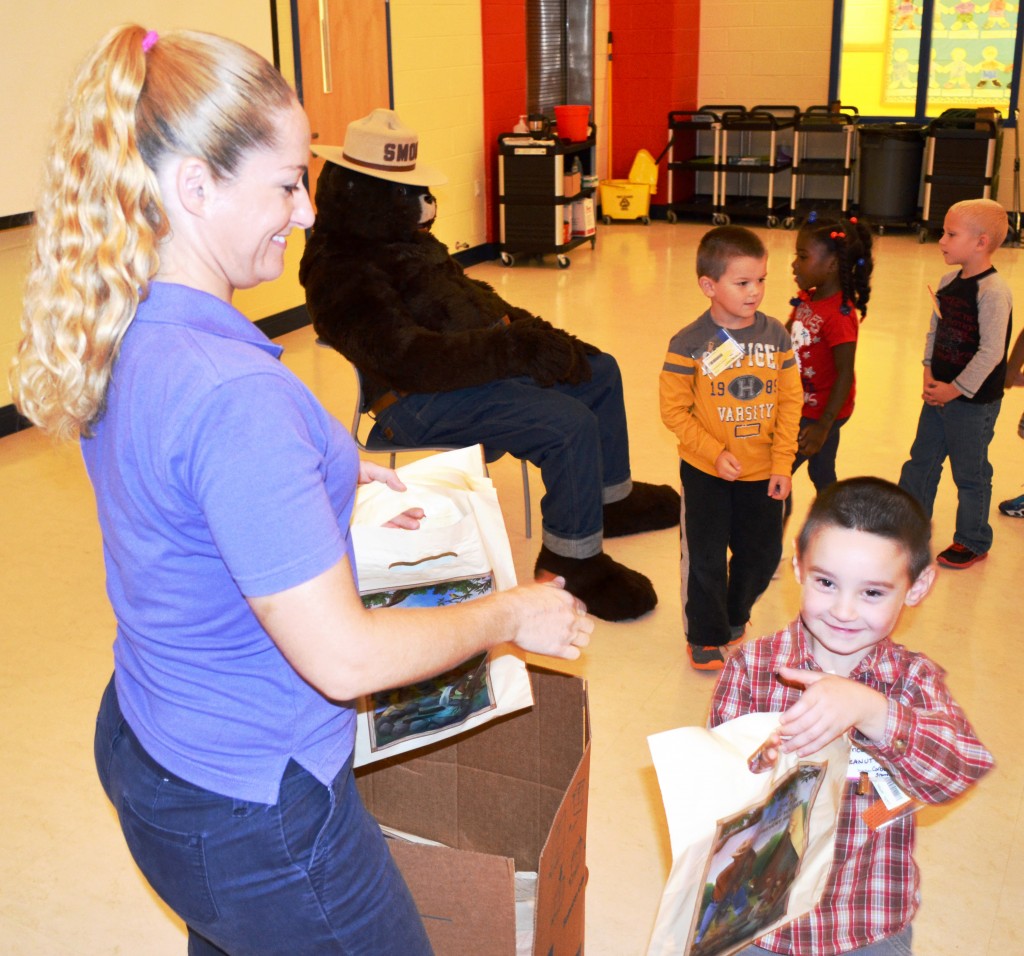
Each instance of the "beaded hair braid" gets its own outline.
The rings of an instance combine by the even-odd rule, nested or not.
[[[851,306],[857,310],[862,320],[866,315],[870,294],[870,280],[873,269],[872,248],[872,236],[869,226],[855,217],[830,219],[821,219],[812,211],[799,231],[810,241],[820,244],[830,253],[836,255],[843,311],[848,312]]]

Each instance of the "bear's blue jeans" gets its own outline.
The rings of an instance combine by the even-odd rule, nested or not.
[[[992,547],[993,531],[988,519],[991,501],[993,468],[988,458],[988,447],[993,437],[995,424],[1001,405],[1000,401],[983,404],[975,404],[957,399],[942,407],[923,405],[909,459],[903,466],[899,480],[899,486],[914,496],[931,517],[944,462],[948,458],[958,497],[954,541],[979,554],[984,554]]]
[[[272,806],[234,799],[196,787],[165,770],[145,752],[120,712],[113,678],[105,691],[98,716],[94,747],[100,779],[116,810],[132,856],[155,891],[188,926],[190,956],[324,956],[328,954],[372,956],[430,956],[432,950],[408,890],[389,853],[380,829],[364,808],[355,787],[350,760],[328,788],[292,760],[282,778],[278,803]]]
[[[489,452],[504,452],[539,466],[546,492],[541,501],[544,545],[556,553],[572,558],[588,558],[602,551],[603,504],[625,498],[631,490],[629,448],[621,376],[616,360],[606,352],[588,357],[592,371],[591,381],[577,385],[557,384],[546,389],[526,377],[497,380],[478,386],[446,392],[406,395],[379,414],[374,430],[398,445],[484,445]]]

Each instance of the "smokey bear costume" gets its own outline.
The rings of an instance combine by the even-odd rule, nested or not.
[[[344,147],[314,146],[314,153],[327,160],[316,186],[317,218],[299,269],[316,334],[358,368],[375,429],[398,445],[484,445],[489,460],[506,452],[539,466],[546,491],[541,501],[543,544],[534,569],[539,580],[560,576],[595,616],[614,621],[638,617],[655,607],[657,599],[651,581],[603,553],[602,538],[668,527],[679,523],[679,495],[673,488],[631,481],[621,375],[613,357],[503,299],[487,284],[470,278],[429,230],[437,208],[428,188],[446,181],[442,173],[417,163],[418,138],[391,110],[378,110],[349,125]]]

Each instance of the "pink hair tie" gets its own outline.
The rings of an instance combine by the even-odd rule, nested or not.
[[[143,39],[141,44],[143,53],[146,54],[150,51],[157,42],[159,38],[159,34],[155,31],[149,30]]]

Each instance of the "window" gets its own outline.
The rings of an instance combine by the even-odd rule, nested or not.
[[[988,0],[982,3],[932,0],[835,0],[832,90],[831,98],[857,107],[862,116],[923,119],[936,116],[948,109],[994,107],[1006,118],[1012,118],[1011,102],[1016,105],[1022,38],[1018,33],[1019,9],[1024,0]]]
[[[526,0],[528,81],[527,103],[530,113],[542,113],[552,117],[555,104],[593,104],[593,46],[594,26],[593,0]]]

